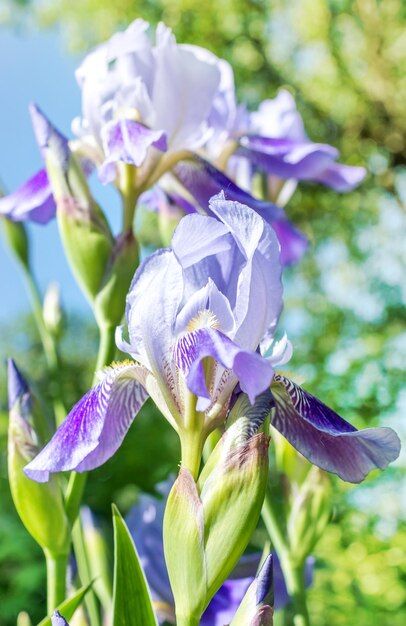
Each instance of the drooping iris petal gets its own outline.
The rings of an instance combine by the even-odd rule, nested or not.
[[[100,180],[105,184],[113,181],[116,175],[115,163],[121,161],[138,167],[143,163],[146,157],[148,149],[151,145],[161,151],[166,151],[167,147],[166,136],[165,132],[161,130],[151,130],[142,124],[134,120],[128,119],[121,119],[108,122],[102,129],[101,134],[103,146],[106,157],[98,172]]]
[[[275,138],[252,135],[248,135],[241,138],[236,154],[246,157],[260,169],[281,178],[293,178],[301,180],[312,179],[321,172],[337,158],[339,154],[335,148],[326,144],[318,144],[308,141],[297,141],[289,139]]]
[[[222,333],[212,328],[202,328],[185,335],[178,340],[174,353],[175,361],[185,376],[189,390],[198,397],[198,410],[204,410],[210,405],[210,395],[206,385],[204,368],[202,362],[204,358],[211,357],[225,368],[233,371],[240,384],[242,391],[246,392],[252,405],[256,397],[268,387],[272,378],[273,370],[270,362],[264,359],[257,353],[241,349],[226,336]]]
[[[359,185],[365,177],[366,171],[364,167],[349,166],[338,163],[333,163],[326,168],[322,173],[318,175],[316,180],[326,185],[339,192],[346,192],[350,191]]]
[[[240,144],[236,152],[241,156],[245,156],[255,167],[272,175],[285,179],[308,180],[324,184],[339,192],[345,192],[350,191],[362,181],[366,173],[365,168],[344,165],[335,162],[339,156],[339,152],[332,146],[314,143],[307,137],[304,127],[302,118],[296,107],[295,100],[288,91],[281,89],[275,98],[266,100],[261,103],[257,111],[250,114],[249,133],[241,127]]]
[[[29,220],[41,224],[45,224],[55,217],[56,207],[46,171],[42,169],[15,191],[12,193],[0,199],[0,213],[14,221],[24,221]]]
[[[142,384],[145,378],[145,369],[136,364],[126,362],[105,369],[103,379],[94,387],[75,405],[50,441],[35,459],[28,464],[24,470],[27,476],[38,482],[44,482],[48,480],[50,472],[73,470],[81,472],[90,470],[102,464],[112,456],[119,447],[133,420],[148,396]]]
[[[223,191],[226,199],[244,204],[251,208],[276,230],[281,246],[281,262],[292,263],[299,259],[306,249],[307,245],[307,238],[296,229],[287,219],[282,209],[269,202],[262,201],[257,199],[239,187],[223,173],[211,164],[200,157],[193,155],[189,159],[179,162],[174,169],[175,175],[187,190],[195,199],[205,212],[211,213],[207,208],[211,197]]]
[[[323,469],[335,473],[344,480],[350,482],[361,482],[370,471],[377,468],[385,469],[389,463],[396,459],[400,451],[400,440],[391,428],[370,428],[359,431],[312,395],[284,376],[275,374],[271,388],[276,410],[271,417],[271,423],[299,452],[313,463]]]

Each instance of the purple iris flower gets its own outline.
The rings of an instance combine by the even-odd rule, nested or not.
[[[102,464],[116,452],[137,413],[149,394],[177,432],[183,432],[190,393],[196,397],[196,410],[204,416],[204,426],[206,434],[225,420],[231,396],[237,385],[253,404],[256,397],[271,385],[270,415],[272,424],[310,461],[350,482],[359,482],[374,468],[384,468],[399,455],[400,444],[397,435],[389,428],[374,428],[358,431],[318,400],[280,374],[274,376],[274,367],[283,363],[290,357],[291,347],[286,338],[274,343],[273,338],[282,305],[281,271],[278,242],[271,227],[253,210],[236,202],[226,201],[221,193],[210,201],[209,210],[215,217],[192,214],[184,217],[176,229],[169,249],[160,250],[144,261],[136,273],[127,298],[126,314],[128,339],[121,328],[117,334],[117,345],[136,360],[113,365],[102,372],[100,382],[77,403],[46,447],[24,470],[33,480],[46,481],[50,472],[90,470]]]
[[[307,180],[324,184],[339,192],[349,192],[362,181],[366,173],[365,168],[345,165],[336,162],[339,156],[338,150],[329,145],[312,142],[306,135],[301,117],[291,94],[285,90],[280,90],[274,99],[262,102],[257,112],[250,114],[247,131],[237,133],[238,146],[234,155],[247,158],[254,168],[281,179]]]
[[[160,498],[145,494],[141,495],[137,504],[132,508],[127,517],[126,521],[135,543],[150,588],[151,594],[158,617],[162,621],[166,620],[175,624],[174,601],[165,563],[163,546],[162,529],[166,500],[173,482],[169,479],[157,486],[157,491],[162,497]],[[230,623],[240,604],[247,590],[257,573],[261,558],[261,554],[257,553],[243,556],[230,578],[224,582],[222,586],[212,599],[201,619],[200,626],[222,626]],[[274,585],[275,609],[280,609],[287,605],[290,600],[278,558],[274,554]],[[306,584],[310,585],[312,581],[313,559],[309,559],[306,568]]]
[[[108,41],[98,47],[86,57],[76,73],[77,79],[82,92],[82,118],[75,121],[74,128],[84,142],[97,147],[101,164],[99,175],[103,183],[111,182],[117,177],[116,163],[121,161],[151,171],[157,164],[164,151],[169,156],[181,150],[198,148],[206,142],[216,129],[224,125],[229,112],[225,104],[228,92],[226,76],[232,71],[227,63],[205,49],[196,46],[177,44],[171,30],[162,23],[157,26],[154,45],[147,34],[149,24],[138,18],[123,32],[117,33]]]

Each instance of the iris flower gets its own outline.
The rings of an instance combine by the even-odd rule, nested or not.
[[[308,138],[304,128],[303,121],[292,96],[288,91],[281,89],[275,98],[263,101],[256,112],[247,115],[246,128],[241,128],[236,133],[237,148],[234,156],[246,158],[253,169],[265,172],[274,179],[271,183],[275,186],[276,179],[299,181],[305,180],[323,184],[339,192],[348,192],[360,184],[365,176],[366,170],[362,167],[350,166],[336,162],[339,156],[339,150],[327,144],[315,143]]]
[[[182,451],[191,441],[191,423],[199,436],[201,447],[209,433],[226,419],[232,395],[237,389],[247,394],[252,405],[257,396],[271,385],[270,406],[271,423],[311,462],[352,482],[360,482],[371,469],[385,467],[398,456],[400,444],[397,435],[389,428],[374,428],[358,431],[318,400],[281,374],[275,374],[274,367],[284,363],[290,357],[291,347],[286,337],[275,343],[274,334],[282,306],[281,266],[279,260],[279,245],[271,227],[249,207],[227,200],[221,194],[211,199],[209,209],[215,217],[192,214],[182,219],[174,234],[170,248],[161,250],[149,257],[137,270],[127,297],[126,314],[128,338],[121,328],[117,333],[117,343],[120,349],[129,353],[134,360],[113,365],[102,372],[100,382],[77,403],[46,447],[24,470],[28,476],[39,481],[47,480],[50,472],[70,470],[85,471],[101,465],[116,452],[135,416],[149,395],[180,436]]]

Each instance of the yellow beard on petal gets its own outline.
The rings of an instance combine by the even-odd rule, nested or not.
[[[189,321],[186,331],[190,332],[195,331],[202,328],[212,328],[218,330],[220,329],[220,325],[218,320],[214,313],[208,309],[204,309],[199,311],[196,316]]]

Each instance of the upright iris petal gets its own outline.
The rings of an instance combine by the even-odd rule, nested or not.
[[[161,23],[156,29],[155,44],[147,36],[148,24],[138,18],[125,31],[115,34],[110,40],[98,47],[87,56],[76,73],[82,93],[82,118],[75,123],[75,128],[83,141],[97,144],[103,163],[99,174],[103,182],[111,182],[117,174],[114,164],[121,161],[150,170],[151,159],[157,162],[159,154],[151,155],[150,146],[172,154],[185,149],[195,149],[203,145],[215,129],[226,122],[228,111],[221,111],[221,105],[229,90],[224,84],[224,62],[211,53],[196,46],[177,44],[171,30]]]

